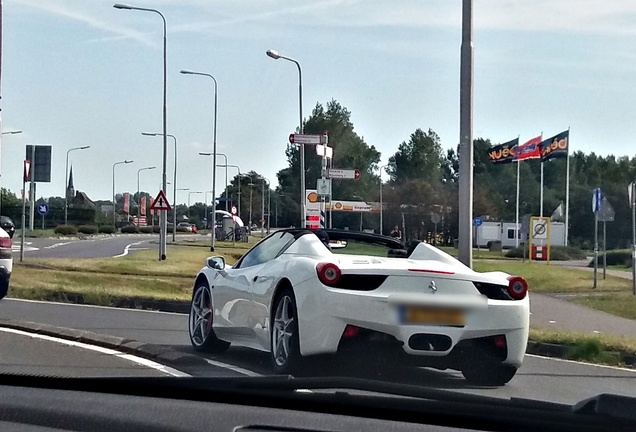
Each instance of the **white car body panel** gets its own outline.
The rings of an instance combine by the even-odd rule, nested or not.
[[[211,287],[214,309],[213,328],[219,338],[232,343],[265,351],[270,351],[270,320],[275,291],[283,281],[293,287],[298,313],[300,351],[303,356],[337,352],[339,343],[347,325],[352,325],[388,334],[403,342],[405,353],[417,356],[442,357],[450,353],[457,343],[466,339],[505,334],[508,354],[504,362],[519,368],[525,352],[529,328],[529,296],[521,300],[494,300],[480,294],[473,282],[508,286],[508,274],[501,272],[477,273],[444,252],[425,243],[420,243],[408,258],[391,258],[357,255],[335,255],[325,247],[315,235],[304,234],[275,259],[266,263],[244,268],[226,268],[220,271],[206,267],[202,269],[197,277],[205,277]],[[398,319],[398,306],[427,305],[461,308],[465,315],[465,325],[461,327],[401,324]],[[316,274],[316,263],[329,262],[336,264],[344,274],[380,274],[389,276],[378,288],[368,291],[329,287],[321,283]],[[410,337],[420,333],[446,335],[453,342],[447,351],[426,351],[410,349],[408,342]],[[432,281],[436,286],[435,292],[428,287]]]

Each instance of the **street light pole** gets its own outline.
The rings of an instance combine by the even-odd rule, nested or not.
[[[128,164],[133,162],[133,160],[125,160],[123,161],[117,162],[113,164],[112,184],[113,208],[113,225],[116,229],[116,213],[115,182],[115,168],[117,165],[124,164]]]
[[[213,75],[205,73],[196,72],[185,70],[181,70],[179,73],[186,74],[206,76],[210,78],[214,81],[214,120],[213,143],[213,170],[212,177],[213,175],[212,188],[213,197],[212,222],[211,245],[210,250],[213,252],[215,248],[215,237],[216,205],[216,166],[217,144],[217,114],[218,86],[217,81]]]
[[[165,17],[160,11],[154,9],[138,7],[122,4],[115,4],[113,8],[128,10],[136,10],[156,13],[162,18],[163,24],[163,105],[162,109],[163,113],[163,149],[162,172],[162,190],[165,194],[167,186],[167,99],[167,25]],[[167,212],[161,210],[160,215],[160,236],[159,261],[166,260],[167,238],[166,230],[167,226]]]
[[[142,168],[138,170],[137,179],[137,224],[139,227],[140,221],[141,198],[140,195],[140,172],[146,170],[151,170],[157,168],[154,166],[150,167],[148,167]]]
[[[226,171],[226,176],[227,174],[227,168],[230,167],[236,168],[238,172],[238,194],[237,192],[238,198],[238,215],[240,218],[241,210],[241,177],[242,175],[239,166],[235,165],[230,165],[227,164],[223,165],[217,165],[220,166],[224,166]],[[226,180],[226,184],[227,186],[227,182]]]
[[[173,186],[173,204],[176,205],[177,178],[177,140],[175,136],[171,134],[166,135],[170,137],[174,140],[174,161]],[[176,240],[176,212],[173,208],[173,220],[172,241],[175,242]],[[147,136],[160,136],[163,134],[142,132],[142,135]],[[166,183],[169,184],[169,182]]]
[[[269,50],[265,53],[271,58],[276,59],[283,59],[295,63],[298,69],[299,81],[299,133],[304,135],[302,107],[302,71],[299,62],[292,58],[284,56],[273,50]],[[306,228],[305,211],[305,197],[306,193],[305,180],[305,145],[300,143],[300,169],[301,191],[300,201],[301,217],[301,227]]]
[[[258,175],[261,177],[262,181],[262,210],[261,231],[261,238],[265,237],[264,236],[265,214],[265,181],[267,181],[268,187],[269,190],[270,184],[269,180],[265,177],[261,175]]]
[[[472,13],[472,0],[463,0],[463,5],[460,80],[460,135],[459,158],[459,219],[458,256],[460,261],[465,265],[472,268],[472,227],[473,205],[473,154],[472,119],[473,75]]]
[[[79,147],[75,147],[68,150],[66,156],[66,167],[65,184],[64,188],[65,192],[65,225],[68,225],[68,195],[67,191],[68,183],[68,168],[69,154],[71,151],[88,149],[91,146],[83,146]]]

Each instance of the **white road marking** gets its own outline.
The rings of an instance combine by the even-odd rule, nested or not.
[[[550,319],[549,323],[553,324],[557,322],[553,320],[551,320]]]
[[[148,310],[142,309],[133,309],[104,306],[82,304],[68,303],[23,299],[6,298],[1,301],[6,302],[8,301],[34,303],[49,305],[51,304],[72,307],[98,308],[105,309],[122,311],[136,313],[141,313],[139,312],[148,313],[167,314],[174,315],[187,316],[188,314],[169,312]]]
[[[48,341],[101,353],[101,354],[110,355],[159,371],[167,375],[179,377],[188,377],[190,375],[165,365],[143,358],[134,355],[122,353],[122,352],[108,348],[88,344],[45,335],[31,333],[16,329],[0,327],[0,331]]]
[[[131,247],[134,246],[136,246],[142,243],[143,243],[143,241],[139,241],[139,242],[132,243],[127,245],[124,249],[122,254],[116,255],[112,257],[114,258],[127,256]]]
[[[77,241],[71,241],[69,242],[63,242],[54,244],[49,246],[43,247],[43,249],[53,249],[62,246],[70,244],[77,243]]]
[[[205,361],[211,365],[226,369],[251,377],[258,377],[263,375],[253,371],[246,369],[233,365],[217,361],[205,358]]]
[[[575,364],[609,369],[629,372],[636,373],[636,369],[625,368],[621,367],[606,365],[590,363],[586,362],[571,360],[554,357],[548,357],[532,354],[525,354],[525,356],[537,358]]]

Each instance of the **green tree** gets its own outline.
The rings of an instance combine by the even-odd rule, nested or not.
[[[402,184],[415,179],[423,180],[431,182],[440,182],[443,173],[442,166],[443,159],[441,146],[439,137],[434,131],[430,129],[426,133],[418,129],[412,133],[408,142],[403,142],[399,145],[398,150],[394,155],[390,157],[387,172],[390,176],[392,182],[398,184]]]

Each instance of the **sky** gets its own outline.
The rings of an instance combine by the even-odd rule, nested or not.
[[[276,184],[276,173],[288,165],[284,153],[289,135],[299,126],[298,72],[293,62],[266,57],[268,48],[297,60],[302,66],[303,114],[309,116],[314,106],[334,99],[349,110],[356,132],[382,153],[381,166],[417,128],[436,131],[445,149],[455,147],[459,140],[459,84],[462,0],[136,0],[130,5],[161,10],[167,21],[168,132],[177,138],[178,155],[177,182],[179,203],[209,200],[212,194],[187,193],[211,191],[212,160],[197,153],[213,151],[214,82],[207,77],[179,74],[181,68],[212,74],[218,82],[217,150],[242,172],[257,171]],[[163,58],[161,16],[149,12],[114,9],[112,0],[3,0],[1,83],[3,131],[22,130],[21,134],[2,136],[0,184],[19,195],[26,144],[52,145],[52,182],[38,184],[38,196],[64,196],[66,155],[73,168],[74,185],[94,200],[111,200],[113,163],[127,159],[135,162],[116,166],[116,192],[136,192],[138,175],[141,189],[155,195],[161,187],[162,138],[142,136],[141,132],[162,132]],[[571,150],[635,157],[636,101],[636,2],[625,0],[473,0],[474,86],[473,134],[498,144],[520,136],[521,143],[542,133],[545,139],[569,128]],[[168,138],[167,177],[172,182],[175,144]],[[217,190],[225,184],[225,168],[217,169]],[[90,149],[67,152],[71,148],[89,145]],[[227,174],[230,180],[238,170],[230,166]],[[137,172],[153,165],[156,169]]]

